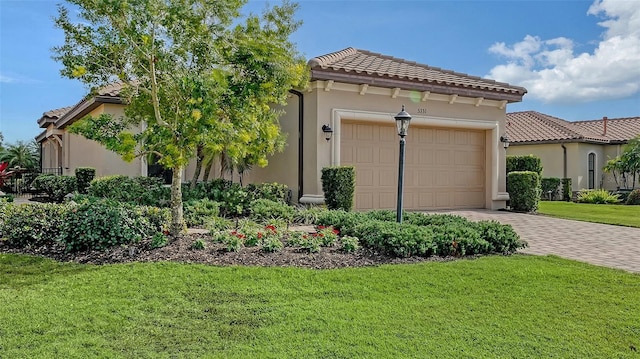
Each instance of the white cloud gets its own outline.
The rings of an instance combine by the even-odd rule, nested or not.
[[[573,40],[561,37],[547,40],[543,40],[535,36],[527,35],[522,41],[509,46],[502,42],[492,45],[488,51],[507,58],[509,63],[493,67],[487,77],[512,84],[527,87],[530,96],[548,103],[578,103],[601,99],[611,99],[624,98],[640,92],[640,1],[596,0],[588,10],[588,15],[595,15],[604,18],[598,24],[604,28],[602,36],[593,53],[575,53]]]
[[[28,84],[39,83],[39,81],[33,79],[18,75],[12,74],[8,74],[0,73],[0,83],[15,84]]]

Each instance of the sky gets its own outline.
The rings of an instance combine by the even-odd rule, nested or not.
[[[570,121],[609,118],[640,116],[640,0],[569,0],[528,1],[470,0],[465,1],[405,0],[299,0],[300,7],[296,17],[304,23],[292,38],[299,50],[307,59],[352,47],[525,87],[528,91],[522,102],[507,105],[508,112],[533,110]],[[88,91],[79,81],[62,78],[59,73],[61,66],[51,58],[51,48],[64,42],[63,32],[52,25],[59,0],[0,0],[0,128],[5,144],[31,140],[41,132],[36,121],[47,111],[76,104]],[[267,4],[276,4],[280,1],[250,0],[243,9],[244,13],[260,13]]]

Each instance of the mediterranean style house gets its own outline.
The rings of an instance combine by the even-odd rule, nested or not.
[[[532,154],[540,158],[543,168],[543,177],[572,178],[572,191],[578,191],[582,189],[599,189],[616,190],[617,186],[613,176],[604,172],[603,168],[609,160],[618,156],[622,153],[624,145],[631,139],[640,135],[640,117],[616,118],[604,118],[596,120],[571,122],[534,111],[507,113],[507,134],[510,141],[510,146],[507,151],[507,155],[527,155]],[[637,188],[640,183],[636,183]]]
[[[292,89],[280,121],[282,131],[288,134],[288,145],[284,151],[270,158],[268,167],[253,169],[245,178],[245,182],[281,182],[292,188],[293,197],[302,202],[322,201],[321,169],[328,166],[353,165],[356,170],[355,208],[359,210],[396,207],[399,142],[394,117],[404,105],[412,117],[407,136],[404,191],[405,208],[416,210],[462,208],[504,208],[509,197],[505,190],[505,151],[500,140],[506,131],[506,104],[521,101],[526,89],[363,50],[348,48],[343,50],[313,58],[308,63],[312,76],[306,89]],[[43,168],[60,168],[59,173],[72,174],[78,166],[96,167],[97,176],[120,174],[136,176],[149,174],[149,165],[142,159],[127,163],[95,142],[67,133],[66,126],[86,116],[107,113],[122,115],[124,106],[119,100],[117,84],[103,89],[94,97],[84,100],[72,107],[46,112],[38,122],[44,130],[37,138],[42,147]],[[192,164],[186,169],[184,178],[190,179],[194,169]]]

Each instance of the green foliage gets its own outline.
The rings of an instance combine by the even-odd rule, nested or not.
[[[617,157],[608,161],[603,169],[607,173],[611,173],[618,187],[624,189],[631,189],[635,188],[636,181],[640,176],[640,135],[639,135],[632,139],[624,146],[623,153]]]
[[[40,175],[34,179],[33,185],[36,190],[44,192],[53,202],[59,203],[63,202],[66,195],[72,193],[76,190],[77,186],[75,177],[71,176]]]
[[[305,251],[311,253],[317,253],[321,250],[322,242],[321,238],[314,234],[303,234],[299,243],[300,248]]]
[[[568,202],[572,200],[572,179],[570,178],[562,178],[562,197],[563,201],[567,201]]]
[[[80,204],[74,207],[66,213],[60,236],[60,240],[65,246],[68,251],[95,250],[102,250],[113,246],[136,243],[141,240],[150,238],[157,233],[157,228],[140,212],[136,211],[133,206],[109,200],[104,200],[97,202]]]
[[[0,238],[4,237],[10,245],[19,247],[49,245],[55,244],[63,227],[65,214],[69,211],[68,205],[62,204],[36,204],[22,205],[0,204]]]
[[[233,164],[267,166],[267,157],[284,148],[285,142],[278,121],[282,112],[273,110],[272,105],[285,104],[289,88],[305,86],[308,75],[305,59],[299,55],[289,37],[300,25],[293,19],[297,6],[288,2],[265,9],[261,17],[250,15],[241,17],[240,9],[244,2],[239,0],[221,1],[184,0],[178,1],[151,0],[139,2],[116,1],[70,0],[77,10],[72,21],[67,8],[61,6],[54,24],[64,32],[65,43],[54,48],[54,58],[62,63],[61,75],[78,79],[96,90],[117,81],[123,86],[118,95],[126,103],[125,116],[118,118],[108,115],[86,118],[71,125],[69,130],[101,143],[127,160],[151,154],[158,155],[160,165],[173,171],[171,200],[172,214],[171,232],[175,236],[183,229],[181,184],[182,170],[201,148],[213,153],[224,152]]]
[[[268,253],[280,251],[283,247],[283,244],[278,235],[268,235],[263,238],[262,237],[261,246],[261,250],[264,252],[268,252]]]
[[[252,193],[254,199],[265,199],[284,203],[289,204],[291,203],[291,192],[286,184],[273,183],[269,183],[251,184],[247,185],[247,190]]]
[[[542,198],[556,199],[560,190],[561,178],[550,177],[552,178],[541,178]]]
[[[7,162],[9,168],[19,168],[34,171],[39,170],[40,155],[39,144],[34,141],[27,143],[19,140],[16,144],[10,144],[4,149],[0,148],[0,163]]]
[[[206,249],[206,245],[205,241],[201,239],[196,239],[191,245],[191,249],[198,250],[202,250]]]
[[[218,234],[215,238],[216,241],[225,245],[228,252],[236,252],[243,248],[246,237],[243,233],[236,231],[226,231]]]
[[[295,208],[282,202],[278,202],[267,199],[258,199],[251,202],[250,211],[250,218],[255,221],[263,223],[273,219],[281,219],[290,222],[293,220],[295,213]]]
[[[506,171],[508,175],[511,172],[520,172],[527,171],[536,172],[540,176],[542,176],[543,167],[542,167],[540,158],[536,156],[532,155],[528,155],[524,156],[506,156]]]
[[[434,254],[433,231],[431,228],[408,224],[403,224],[392,222],[371,220],[359,224],[355,227],[354,231],[361,240],[364,245],[375,250],[401,257],[409,257],[413,255],[426,256]]]
[[[154,177],[146,177],[142,176],[134,177],[130,177],[122,175],[116,175],[97,178],[93,180],[87,190],[87,193],[91,196],[108,199],[120,202],[134,204],[162,207],[166,207],[169,202],[169,189],[164,186],[162,179]]]
[[[211,218],[219,216],[220,208],[220,203],[207,199],[201,199],[199,200],[191,200],[184,203],[184,216],[186,224],[190,227],[197,226],[201,226]]]
[[[626,200],[626,204],[629,205],[640,205],[640,189],[634,189],[629,195]]]
[[[234,224],[233,221],[222,217],[210,217],[205,221],[204,226],[208,231],[212,232],[216,232],[228,230],[234,228]]]
[[[324,208],[320,207],[312,207],[308,208],[304,207],[297,207],[294,215],[293,222],[297,224],[315,224],[318,218],[319,214],[328,211]]]
[[[333,246],[336,242],[338,238],[339,230],[335,229],[331,226],[327,227],[321,226],[317,226],[315,235],[319,238],[323,247],[329,247]]]
[[[14,196],[10,194],[2,194],[4,195],[0,195],[0,202],[6,202],[10,203],[14,201]]]
[[[528,244],[520,238],[511,225],[505,225],[495,221],[480,221],[474,224],[474,228],[479,232],[480,237],[491,245],[487,250],[488,252],[508,254],[509,253],[513,253],[520,248],[525,248]]]
[[[75,169],[75,174],[78,192],[82,194],[87,194],[87,189],[94,178],[96,172],[95,168],[87,167],[79,167]]]
[[[339,166],[337,167],[326,167],[322,169],[321,180],[326,204],[329,209],[339,209],[349,211],[353,208],[353,200],[355,189],[355,168],[352,166]]]
[[[341,250],[347,253],[352,253],[358,250],[360,246],[359,244],[359,240],[357,237],[349,236],[344,236],[340,239],[341,245]]]
[[[620,202],[619,196],[612,194],[606,190],[602,189],[597,189],[593,190],[582,190],[578,193],[577,202],[583,203],[600,204],[615,204]]]
[[[156,233],[152,238],[150,243],[150,247],[153,249],[161,248],[167,245],[168,244],[168,240],[167,236],[162,233]]]
[[[489,252],[491,247],[489,243],[485,240],[475,228],[449,225],[437,226],[431,227],[433,230],[433,241],[436,248],[435,252],[442,256],[459,256],[470,255]]]
[[[508,173],[507,177],[507,191],[510,197],[510,206],[513,211],[534,212],[538,209],[538,204],[541,194],[540,176],[536,172],[526,171],[516,171]]]
[[[233,183],[226,189],[219,193],[219,196],[214,197],[214,200],[220,203],[221,213],[225,216],[241,216],[249,211],[252,198],[250,193],[238,183]]]
[[[332,210],[319,213],[316,223],[317,225],[328,226],[332,226],[336,229],[339,230],[342,235],[355,235],[354,230],[357,224],[367,219],[365,214],[358,212],[347,212],[343,210]]]

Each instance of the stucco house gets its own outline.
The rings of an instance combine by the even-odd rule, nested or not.
[[[508,197],[505,188],[505,152],[500,139],[506,130],[506,104],[521,101],[527,89],[363,50],[348,48],[343,50],[314,58],[309,61],[311,80],[307,88],[291,90],[289,100],[280,121],[282,131],[288,134],[288,145],[284,152],[274,155],[266,168],[255,168],[244,178],[251,182],[275,181],[286,184],[293,190],[293,197],[302,201],[313,201],[322,198],[321,171],[324,166],[354,165],[356,169],[355,207],[360,210],[379,208],[394,208],[396,203],[399,139],[393,118],[404,105],[413,118],[407,135],[404,202],[406,209],[485,208],[495,209],[504,208]],[[95,115],[105,112],[121,115],[123,107],[113,89],[106,88],[93,98],[82,101],[62,114],[46,113],[38,122],[46,130],[37,138],[43,149],[43,167],[61,166],[65,174],[70,174],[79,166],[98,167],[98,175],[117,173],[132,175],[147,175],[147,165],[142,160],[126,163],[97,144],[66,132],[65,126],[89,114]],[[328,141],[322,128],[326,125],[332,128],[333,135]],[[186,169],[185,178],[189,180],[193,165]]]
[[[615,190],[617,186],[613,176],[602,171],[606,162],[618,156],[622,153],[624,145],[631,139],[640,135],[640,117],[614,118],[604,118],[596,120],[570,122],[559,118],[533,111],[507,113],[507,134],[510,141],[510,146],[507,150],[507,155],[527,155],[532,154],[540,157],[543,168],[543,177],[572,178],[572,191],[578,191],[582,189],[600,189]]]

